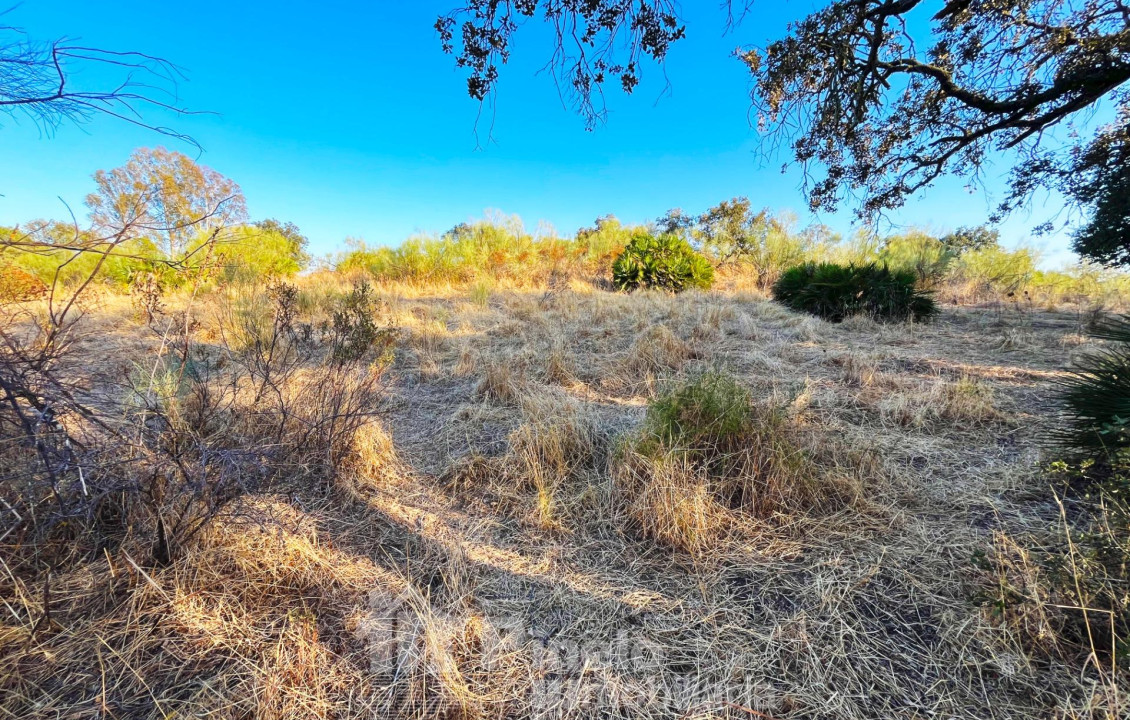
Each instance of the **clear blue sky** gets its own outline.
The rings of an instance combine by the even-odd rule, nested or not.
[[[338,250],[348,235],[376,244],[397,243],[414,232],[441,232],[492,207],[520,215],[531,229],[542,219],[566,234],[608,212],[628,221],[647,221],[676,206],[695,213],[723,199],[745,194],[757,205],[798,212],[803,223],[817,220],[847,232],[851,214],[814,218],[805,212],[797,172],[780,173],[783,158],[766,163],[758,152],[758,136],[749,123],[748,76],[730,53],[739,44],[761,44],[782,34],[786,22],[810,11],[815,3],[761,1],[744,24],[727,36],[717,0],[684,2],[689,36],[670,53],[666,79],[651,66],[633,97],[611,92],[609,122],[594,132],[585,132],[582,120],[560,102],[552,79],[538,71],[548,57],[548,37],[534,24],[517,35],[514,61],[504,68],[491,144],[478,148],[474,128],[479,106],[466,96],[464,77],[441,51],[432,26],[438,13],[455,5],[452,0],[283,2],[89,2],[26,0],[5,19],[43,40],[65,35],[92,46],[157,54],[184,67],[189,79],[180,86],[181,104],[217,115],[150,118],[193,136],[205,149],[199,160],[239,182],[253,217],[293,221],[310,237],[316,253]],[[31,122],[7,123],[0,132],[4,172],[0,184],[0,225],[67,214],[60,197],[81,215],[94,170],[121,165],[135,147],[161,144],[193,154],[194,149],[123,123],[102,119],[80,128],[68,126],[46,137]],[[905,207],[892,221],[941,229],[983,222],[993,201],[948,180]],[[1039,216],[1011,218],[1002,230],[1010,245],[1024,240]],[[1040,240],[1049,261],[1065,260],[1065,239]],[[480,140],[489,121],[480,122]]]

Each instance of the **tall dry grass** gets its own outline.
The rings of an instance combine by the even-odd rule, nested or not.
[[[461,281],[371,281],[370,326],[345,310],[357,277],[329,274],[295,280],[293,338],[280,331],[278,305],[258,289],[166,297],[156,319],[175,316],[190,339],[187,356],[180,339],[152,333],[144,308],[109,299],[85,318],[98,332],[73,340],[77,358],[106,358],[59,368],[82,380],[86,399],[119,401],[120,376],[147,379],[161,356],[152,405],[129,406],[169,425],[168,448],[183,462],[216,457],[210,468],[266,469],[164,563],[154,562],[152,514],[111,544],[85,546],[52,566],[45,553],[16,564],[33,539],[9,533],[0,549],[0,708],[17,717],[104,716],[543,718],[599,716],[670,717],[1118,717],[1124,678],[1099,675],[1069,636],[1021,642],[1021,631],[1059,633],[1055,597],[1003,619],[979,603],[988,572],[970,562],[978,549],[1019,542],[1024,531],[1062,519],[1031,490],[1050,413],[1047,384],[1071,353],[1087,348],[1079,315],[1031,308],[947,308],[934,326],[890,327],[858,319],[835,326],[788,312],[753,292],[612,295],[593,282],[536,285],[504,274],[479,288]],[[676,411],[677,428],[657,422],[655,408],[707,373],[729,375],[720,407],[738,418],[731,434],[702,411]],[[383,364],[376,349],[334,370],[354,344],[333,338],[335,311],[360,332],[400,329]],[[381,653],[394,618],[404,641],[392,656]],[[345,393],[350,423],[340,424],[333,393]],[[186,363],[207,382],[173,382]],[[60,534],[54,547],[74,547],[74,535]],[[330,444],[317,427],[343,430]],[[3,449],[27,464],[27,448]]]

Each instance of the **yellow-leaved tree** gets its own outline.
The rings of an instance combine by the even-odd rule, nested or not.
[[[184,154],[158,147],[136,149],[124,166],[108,171],[100,170],[93,175],[98,188],[86,201],[96,226],[132,227],[136,233],[150,237],[167,259],[180,259],[202,233],[243,222],[247,217],[245,199],[238,184],[213,169],[200,165]]]

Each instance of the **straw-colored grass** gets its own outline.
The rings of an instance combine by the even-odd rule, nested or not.
[[[1034,610],[1004,617],[979,603],[987,585],[970,560],[982,550],[1013,558],[1009,573],[1032,572],[1015,538],[1058,517],[1038,491],[1042,431],[1054,420],[1050,381],[1086,343],[1076,314],[948,307],[930,326],[892,326],[857,320],[834,325],[791,313],[756,295],[737,292],[617,295],[585,282],[525,289],[503,278],[481,287],[384,283],[377,289],[402,337],[373,421],[361,427],[334,482],[284,484],[247,498],[167,567],[150,566],[133,536],[55,568],[12,564],[21,539],[9,535],[0,553],[0,711],[19,718],[531,718],[596,717],[671,718],[1113,718],[1124,712],[1125,677],[1111,681],[1029,639],[1054,626]],[[723,461],[698,453],[640,450],[648,409],[670,387],[712,371],[726,372],[748,394],[758,422]],[[92,398],[111,397],[115,372],[148,356],[150,339],[125,311],[93,312],[96,329],[79,343],[104,361],[86,371]],[[302,289],[311,296],[332,292],[324,275]]]

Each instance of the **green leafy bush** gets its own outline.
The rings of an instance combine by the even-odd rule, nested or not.
[[[655,288],[678,292],[693,288],[707,289],[713,284],[713,267],[683,239],[666,233],[657,237],[644,233],[637,233],[613,263],[613,283],[618,290],[629,291],[639,288]]]
[[[782,274],[772,289],[774,299],[792,309],[811,313],[833,322],[839,322],[853,315],[867,315],[879,320],[925,320],[937,313],[937,307],[929,293],[917,290],[913,271],[894,271],[883,265],[874,264],[856,265],[840,265],[832,263],[808,263],[790,269]]]
[[[1055,498],[1062,512],[1058,536],[1038,541],[1039,550],[1032,553],[1044,574],[1040,585],[1033,581],[1000,583],[1002,589],[995,601],[1005,611],[1020,615],[1033,606],[1045,605],[1051,628],[1046,633],[1072,647],[1090,651],[1098,662],[1124,664],[1130,655],[1130,451],[1130,314],[1097,322],[1089,334],[1112,344],[1100,351],[1083,355],[1059,382],[1064,416],[1062,426],[1052,434],[1060,446],[1080,461],[1075,465],[1061,460],[1051,463],[1052,478],[1061,481]],[[1089,612],[1055,612],[1060,608],[1089,608]]]
[[[268,279],[290,277],[301,270],[306,257],[300,247],[292,238],[269,226],[243,225],[228,230],[217,239],[213,261],[219,267],[221,280],[226,283],[261,283]]]

